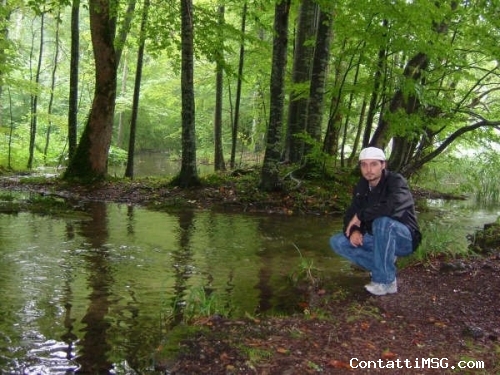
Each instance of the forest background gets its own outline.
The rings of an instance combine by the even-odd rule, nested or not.
[[[8,169],[32,169],[42,166],[65,166],[65,179],[95,180],[106,177],[110,163],[126,163],[125,177],[134,177],[133,156],[140,152],[165,152],[165,158],[181,160],[181,170],[172,182],[183,187],[199,185],[197,162],[213,162],[215,171],[238,168],[250,161],[259,163],[261,190],[279,190],[284,176],[307,179],[333,177],[341,169],[354,167],[358,150],[369,145],[381,147],[390,155],[388,167],[420,182],[482,190],[482,194],[498,196],[497,181],[491,179],[500,160],[497,146],[500,140],[499,67],[500,8],[496,1],[367,0],[362,2],[350,0],[213,1],[209,0],[152,1],[73,0],[47,1],[2,0],[0,11],[0,165]]]

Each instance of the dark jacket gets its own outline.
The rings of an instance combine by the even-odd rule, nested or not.
[[[414,201],[407,182],[403,176],[397,173],[384,169],[379,183],[370,191],[368,181],[362,177],[358,182],[354,190],[351,204],[344,217],[344,231],[355,213],[361,222],[361,227],[355,227],[351,228],[351,233],[355,230],[359,230],[363,233],[367,233],[372,234],[372,223],[376,218],[386,216],[399,221],[404,224],[409,228],[412,235],[413,243],[413,250],[417,248],[421,240],[421,235],[415,212]]]

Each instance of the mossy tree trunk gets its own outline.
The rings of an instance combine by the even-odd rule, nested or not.
[[[116,95],[116,77],[117,71],[116,54],[114,44],[114,39],[116,24],[116,20],[111,11],[114,7],[108,0],[90,0],[89,5],[91,36],[95,61],[95,70],[96,74],[95,91],[90,114],[74,156],[71,160],[63,178],[74,178],[86,180],[94,180],[106,177],[107,169],[108,153],[111,141]]]
[[[284,94],[284,85],[287,60],[288,30],[288,25],[290,5],[290,0],[284,0],[276,4],[274,24],[275,35],[273,41],[273,52],[272,67],[270,87],[270,119],[266,138],[267,142],[261,174],[260,189],[267,191],[279,190],[281,188],[278,165],[280,161],[281,139],[281,135],[283,124]]]
[[[197,172],[196,161],[196,143],[195,120],[194,81],[194,41],[193,8],[192,0],[181,0],[181,42],[182,48],[181,86],[182,106],[181,112],[182,116],[182,153],[181,170],[179,174],[172,180],[172,184],[182,187],[190,187],[199,185],[200,183]]]

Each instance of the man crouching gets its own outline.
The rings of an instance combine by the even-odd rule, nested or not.
[[[385,295],[397,292],[396,267],[395,262],[397,257],[410,255],[419,245],[421,237],[415,211],[414,201],[407,182],[402,175],[386,170],[386,159],[383,150],[373,147],[369,147],[362,150],[359,157],[359,163],[362,176],[358,182],[353,193],[352,201],[344,216],[344,232],[330,237],[330,245],[335,252],[371,273],[371,282],[365,286],[367,291],[375,295]]]

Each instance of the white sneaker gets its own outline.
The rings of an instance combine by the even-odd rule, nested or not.
[[[380,296],[388,294],[392,294],[397,293],[397,281],[396,279],[391,283],[387,284],[371,282],[369,284],[365,285],[365,289],[369,292],[374,295]]]

